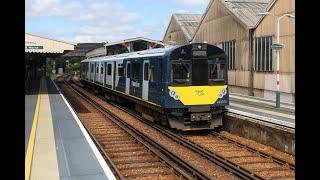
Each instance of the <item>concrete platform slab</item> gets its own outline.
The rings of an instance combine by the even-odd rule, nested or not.
[[[242,95],[234,94],[230,94],[229,99],[230,97],[230,105],[226,107],[232,112],[243,112],[243,115],[248,115],[252,114],[252,118],[255,118],[259,116],[263,118],[266,121],[270,121],[270,123],[278,124],[280,125],[284,125],[288,124],[289,126],[288,127],[294,128],[295,122],[295,106],[294,104],[286,103],[281,103],[281,107],[280,108],[276,108],[275,106],[275,102],[271,100],[254,97]]]
[[[26,95],[25,115],[26,113],[25,123],[26,127],[25,131],[26,137],[25,141],[26,163],[26,172],[31,173],[30,179],[97,179],[95,180],[115,179],[111,171],[97,149],[69,104],[57,89],[51,79],[43,79],[45,91],[41,93],[40,98],[35,95]],[[38,115],[35,111],[38,98],[39,100]]]

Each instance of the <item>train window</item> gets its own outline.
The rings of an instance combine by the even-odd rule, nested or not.
[[[96,73],[100,72],[99,71],[99,66],[100,65],[96,64]]]
[[[157,81],[162,82],[162,60],[163,59],[159,58],[159,74],[158,72],[159,76],[159,80]],[[155,75],[154,77],[156,77]]]
[[[107,75],[111,75],[111,72],[112,64],[108,64],[107,69]]]
[[[209,71],[208,69],[209,75],[209,81],[217,82],[218,80],[218,82],[225,81],[225,76],[224,78],[225,70],[225,64],[213,64],[213,63],[208,65]]]
[[[130,78],[131,66],[131,64],[128,64],[127,67],[127,75],[126,73],[127,78]]]
[[[140,79],[140,67],[141,69],[140,65],[141,67],[140,63],[132,63],[132,78],[137,80]]]
[[[156,73],[155,75],[156,71],[154,67],[150,67],[149,70],[149,78],[148,78],[150,82],[155,82],[155,81]]]
[[[144,66],[144,80],[149,80],[149,63],[145,63]]]
[[[171,71],[172,77],[172,83],[177,84],[188,84],[190,81],[190,63],[182,62],[180,63],[173,63],[172,66],[172,73]]]
[[[93,73],[94,69],[94,64],[91,64],[91,73]]]
[[[102,75],[104,72],[103,66],[101,66],[101,70],[100,71]]]
[[[118,76],[122,77],[124,75],[124,71],[123,64],[118,64]]]

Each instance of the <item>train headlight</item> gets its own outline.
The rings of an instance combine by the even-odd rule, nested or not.
[[[177,92],[173,90],[170,90],[169,93],[170,96],[176,100],[179,100],[179,97]]]
[[[227,93],[227,89],[222,89],[219,94],[219,98],[223,98]]]

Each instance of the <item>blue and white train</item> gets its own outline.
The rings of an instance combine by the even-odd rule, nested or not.
[[[225,52],[221,49],[215,46],[205,43],[194,43],[192,44],[180,45],[129,53],[87,59],[82,61],[80,73],[81,81],[83,85],[104,94],[111,99],[115,101],[129,103],[133,105],[137,111],[141,113],[144,118],[154,122],[160,122],[163,124],[183,131],[188,130],[211,129],[222,125],[222,117],[225,106],[229,104],[229,99],[227,81],[227,60]]]

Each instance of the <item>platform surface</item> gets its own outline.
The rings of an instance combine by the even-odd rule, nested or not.
[[[25,96],[25,131],[26,137],[25,142],[26,164],[26,170],[30,168],[30,179],[53,179],[72,180],[81,179],[105,180],[112,176],[107,176],[105,169],[99,160],[90,143],[88,141],[83,132],[83,126],[82,129],[59,92],[51,80],[48,78],[43,80],[45,89],[40,96],[33,94],[29,94]],[[38,98],[39,100],[38,117],[34,118],[37,107],[36,109]],[[35,133],[32,133],[32,130],[36,123]],[[38,119],[35,123],[34,119]],[[28,158],[30,162],[28,164]]]
[[[27,150],[28,141],[32,125],[32,121],[34,116],[35,109],[37,101],[39,88],[39,80],[35,80],[32,84],[32,88],[29,87],[28,91],[27,89],[27,95],[25,95],[25,154]],[[30,90],[31,89],[33,90]]]
[[[227,109],[236,111],[243,112],[250,115],[250,114],[258,116],[266,117],[270,119],[269,121],[276,121],[272,123],[284,122],[282,123],[284,124],[289,124],[293,126],[295,125],[295,104],[281,102],[280,107],[281,108],[276,108],[275,105],[275,101],[270,100],[261,98],[243,95],[237,94],[230,94],[229,96],[230,102],[228,107],[227,105]]]

